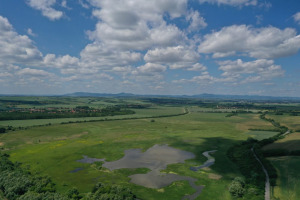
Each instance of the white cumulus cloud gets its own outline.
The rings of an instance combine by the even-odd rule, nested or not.
[[[121,66],[125,66],[131,64],[140,60],[141,58],[141,54],[136,52],[128,51],[123,51],[112,49],[105,47],[103,44],[99,43],[93,43],[88,45],[82,50],[80,54],[81,58],[80,59],[83,66],[90,67],[95,67],[103,69],[111,69],[112,67]]]
[[[297,12],[294,16],[293,14],[293,18],[296,23],[300,24],[300,12]]]
[[[57,20],[63,17],[63,12],[55,9],[52,7],[56,4],[56,0],[28,0],[28,5],[33,8],[42,12],[42,15],[53,21],[53,20]],[[65,0],[65,4],[63,0],[62,5],[66,6],[66,2]]]
[[[35,63],[42,60],[42,55],[41,53],[33,43],[31,39],[28,36],[24,35],[20,35],[16,32],[15,31],[12,26],[7,19],[1,16],[0,17],[0,62],[2,62],[8,64],[30,64]]]
[[[238,6],[236,7],[245,6],[253,6],[257,5],[257,0],[199,0],[200,3],[207,3],[221,5]]]
[[[53,76],[54,74],[48,72],[43,70],[29,68],[25,68],[20,70],[15,74],[22,76],[26,75],[31,76],[44,77]]]
[[[285,72],[282,70],[281,66],[277,65],[275,65],[273,60],[270,60],[262,59],[246,62],[244,62],[240,59],[233,61],[230,60],[218,62],[219,66],[220,64],[219,70],[222,70],[223,72],[222,76],[243,79],[242,82],[243,83],[262,81],[273,79],[273,78],[283,76]]]
[[[90,4],[95,7],[93,14],[99,21],[97,23],[94,31],[88,31],[87,34],[91,40],[103,43],[107,47],[111,47],[116,49],[131,50],[144,50],[156,46],[166,46],[177,45],[183,42],[186,38],[185,34],[176,26],[172,24],[168,24],[164,19],[164,15],[168,14],[170,18],[175,18],[186,14],[187,0],[178,0],[180,1],[167,0],[163,1],[157,0],[150,1],[146,0],[134,0],[130,1],[112,0],[105,0],[99,1],[93,0],[89,0]]]
[[[300,47],[300,35],[297,35],[296,30],[291,28],[287,28],[282,30],[274,27],[254,28],[250,26],[242,25],[234,25],[222,28],[221,30],[204,36],[204,41],[200,44],[198,49],[200,53],[212,53],[214,58],[220,57],[224,57],[238,53],[245,53],[249,56],[255,58],[260,58],[271,59],[288,56],[292,55],[297,53]]]
[[[193,31],[197,31],[206,27],[207,27],[207,23],[206,23],[204,18],[202,17],[198,11],[190,11],[186,17],[186,20],[191,22],[190,23],[190,24],[188,28],[188,31],[192,32]]]
[[[198,61],[200,57],[198,53],[192,49],[187,48],[189,47],[179,46],[174,46],[176,47],[159,48],[153,49],[155,50],[150,50],[145,54],[144,59],[147,62],[154,63],[167,64],[169,65],[171,69],[184,68],[190,67],[190,66]]]
[[[190,71],[203,71],[207,70],[207,67],[199,63],[197,63],[193,65],[186,70]]]
[[[132,73],[133,75],[142,76],[153,76],[158,74],[156,73],[161,73],[165,71],[166,71],[167,68],[164,66],[159,64],[149,63],[145,63],[147,64],[137,67]]]

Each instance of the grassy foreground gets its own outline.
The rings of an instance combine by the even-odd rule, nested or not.
[[[150,119],[143,119],[110,121],[79,123],[49,126],[45,127],[37,127],[26,130],[11,132],[0,137],[1,145],[11,156],[11,160],[23,163],[23,167],[27,167],[34,173],[50,176],[57,185],[57,190],[63,192],[75,186],[82,192],[89,192],[96,182],[124,184],[131,188],[140,199],[179,199],[183,196],[194,192],[186,181],[176,182],[162,189],[151,189],[129,183],[128,175],[138,173],[144,173],[148,170],[140,169],[123,169],[112,171],[104,169],[98,169],[94,164],[84,164],[76,162],[84,155],[96,158],[106,158],[109,162],[122,158],[124,150],[135,148],[147,149],[155,144],[168,144],[173,147],[192,152],[196,155],[196,159],[190,160],[183,164],[168,165],[167,172],[198,178],[197,184],[206,186],[198,199],[232,199],[228,191],[228,186],[235,177],[240,175],[236,167],[226,156],[227,149],[234,144],[245,139],[249,136],[246,132],[251,128],[271,128],[270,124],[259,119],[258,114],[245,114],[227,118],[225,113],[200,113],[190,109],[192,113],[182,116],[163,118],[155,118],[154,122]],[[211,168],[194,172],[189,169],[190,166],[203,164],[206,160],[202,152],[215,149],[219,151],[213,154],[217,161]],[[69,172],[77,168],[84,169],[73,174]]]
[[[273,192],[272,190],[274,200],[280,199],[294,200],[298,200],[300,195],[300,187],[299,189],[300,179],[299,169],[300,167],[300,157],[280,157],[276,158],[270,158],[271,161],[278,171],[279,175],[279,178],[277,182],[277,186],[273,188]]]

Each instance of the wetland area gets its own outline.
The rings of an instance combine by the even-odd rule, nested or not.
[[[125,150],[124,157],[118,160],[110,162],[106,162],[105,159],[91,158],[84,156],[84,158],[80,160],[77,160],[77,162],[84,163],[104,162],[102,166],[112,171],[113,170],[127,168],[147,168],[151,170],[151,171],[145,174],[136,174],[129,176],[130,182],[139,185],[149,188],[159,189],[167,186],[176,181],[185,180],[189,182],[190,186],[196,190],[195,194],[183,196],[183,199],[189,199],[193,200],[199,195],[204,187],[205,186],[197,185],[196,184],[197,179],[191,177],[178,175],[173,173],[165,173],[160,171],[166,169],[167,165],[171,164],[182,163],[189,159],[193,159],[196,157],[193,153],[174,148],[167,145],[160,145],[156,144],[144,152],[141,151],[141,149],[133,149]],[[203,165],[189,168],[193,171],[197,171],[205,167],[209,167],[215,163],[215,159],[208,154],[215,152],[217,150],[212,150],[202,153],[208,159]],[[70,172],[73,173],[81,170],[81,168],[77,168]]]

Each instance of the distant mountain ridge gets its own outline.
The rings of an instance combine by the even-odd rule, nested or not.
[[[78,92],[74,92],[76,93],[66,94],[61,96],[83,97],[138,97],[143,98],[141,97],[148,98],[153,98],[158,97],[163,98],[161,97],[186,98],[195,98],[210,99],[214,99],[235,100],[265,100],[263,101],[272,100],[282,100],[280,101],[289,100],[300,101],[300,97],[281,97],[269,96],[249,95],[229,95],[211,94],[203,93],[205,94],[191,95],[146,95],[127,93],[119,93],[115,94],[109,93],[98,93]]]
[[[76,92],[74,93],[61,95],[63,96],[67,96],[82,97],[129,97],[133,96],[132,97],[136,96],[135,94],[127,93],[120,93],[116,94],[108,93],[96,93],[80,92]]]

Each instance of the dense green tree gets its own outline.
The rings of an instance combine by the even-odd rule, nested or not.
[[[57,193],[50,192],[42,193],[38,193],[31,191],[30,191],[25,194],[19,197],[17,200],[67,200],[69,199],[65,196],[61,194]]]
[[[240,177],[236,177],[231,183],[229,187],[229,192],[234,196],[238,197],[242,197],[245,193],[245,183],[244,179]]]
[[[0,133],[5,133],[6,131],[6,129],[2,127],[0,127]]]
[[[77,188],[73,188],[67,191],[67,197],[70,199],[74,200],[78,200],[82,198],[82,197],[79,192]]]
[[[97,183],[94,187],[91,193],[90,193],[84,198],[87,200],[132,200],[136,199],[136,196],[132,193],[130,189],[123,186],[117,185],[108,185],[101,183]]]

